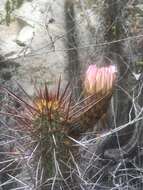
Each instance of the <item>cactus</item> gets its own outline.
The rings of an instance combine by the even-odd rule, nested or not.
[[[86,72],[83,87],[84,91],[84,95],[83,106],[80,110],[74,112],[72,116],[74,116],[76,121],[77,120],[78,120],[80,124],[80,132],[84,133],[88,130],[92,130],[96,123],[104,118],[106,118],[107,111],[109,107],[111,97],[112,97],[113,92],[116,80],[117,68],[113,65],[111,65],[102,67],[98,67],[95,65],[89,65],[89,66]]]
[[[77,102],[74,102],[72,96],[72,89],[68,83],[63,89],[60,77],[56,90],[50,90],[46,83],[44,88],[36,89],[36,95],[32,98],[21,88],[25,93],[28,100],[21,98],[6,88],[1,86],[1,90],[8,93],[9,96],[15,101],[20,104],[20,110],[15,109],[12,107],[8,107],[6,113],[0,112],[3,114],[13,117],[15,120],[15,128],[28,135],[33,143],[25,144],[25,153],[30,152],[30,162],[35,171],[32,176],[36,176],[35,178],[34,187],[42,190],[49,189],[56,187],[57,185],[68,189],[72,184],[74,179],[71,171],[78,159],[78,147],[73,145],[77,143],[83,132],[93,129],[96,122],[106,113],[112,94],[115,78],[115,69],[111,66],[104,68],[96,68],[96,66],[90,66],[86,73],[84,85],[84,91],[85,97]]]
[[[45,181],[48,179],[52,179],[56,175],[56,179],[63,180],[60,178],[66,177],[68,169],[71,167],[68,162],[69,162],[72,149],[72,143],[68,136],[68,128],[70,121],[69,116],[69,112],[71,108],[72,104],[71,95],[71,91],[69,88],[69,84],[67,84],[65,88],[61,90],[61,79],[59,79],[57,90],[53,91],[49,91],[46,84],[45,85],[44,90],[42,89],[37,90],[37,95],[32,99],[31,97],[29,102],[22,99],[12,92],[7,89],[3,87],[1,88],[11,96],[14,100],[20,104],[22,108],[20,112],[13,108],[7,108],[7,113],[2,113],[15,118],[16,128],[29,135],[30,137],[35,143],[25,149],[25,152],[33,152],[34,147],[37,145],[36,151],[34,152],[32,160],[33,167],[36,169],[38,162],[40,162],[39,167],[39,174],[37,186],[42,189],[46,189],[50,185]]]

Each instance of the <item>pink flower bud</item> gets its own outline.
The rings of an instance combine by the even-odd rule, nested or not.
[[[85,76],[84,87],[87,94],[100,93],[103,95],[104,94],[113,89],[114,84],[116,79],[116,75],[117,71],[115,66],[114,65],[106,66],[100,68],[95,65],[89,65],[89,66],[86,72]]]

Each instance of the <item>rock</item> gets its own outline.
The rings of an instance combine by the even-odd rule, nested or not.
[[[30,26],[24,26],[26,27],[22,28],[17,37],[16,42],[19,46],[29,46],[31,43],[34,36],[34,29]]]
[[[50,81],[57,80],[61,73],[64,81],[66,78],[66,67],[67,57],[65,51],[61,51],[65,49],[65,43],[63,37],[65,33],[64,18],[64,2],[60,0],[56,1],[56,3],[52,3],[46,0],[34,0],[32,1],[24,2],[22,6],[18,9],[14,11],[12,15],[15,19],[11,22],[10,26],[0,25],[0,54],[7,59],[12,59],[20,64],[16,73],[12,78],[17,81],[24,86],[25,89],[31,93],[33,92],[33,86],[36,82],[36,84],[40,84],[46,81]]]

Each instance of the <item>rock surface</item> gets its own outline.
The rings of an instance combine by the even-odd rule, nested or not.
[[[14,19],[9,26],[2,24],[0,26],[0,54],[6,58],[4,59],[11,59],[19,63],[19,67],[16,74],[12,78],[17,81],[24,86],[29,93],[32,93],[32,87],[35,82],[39,84],[43,82],[57,80],[60,75],[62,75],[63,79],[66,79],[66,69],[67,57],[64,51],[65,47],[63,36],[65,34],[64,23],[64,9],[63,11],[64,1],[59,0],[53,3],[51,1],[43,0],[39,1],[35,0],[31,2],[25,2],[20,8],[15,10],[12,15]],[[4,5],[5,1],[0,3],[2,4],[4,10]]]

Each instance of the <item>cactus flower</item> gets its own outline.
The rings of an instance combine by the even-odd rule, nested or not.
[[[116,73],[117,71],[115,66],[113,65],[108,66],[104,67],[98,67],[95,65],[89,65],[89,66],[86,72],[84,84],[85,92],[88,94],[95,94],[99,93],[103,95],[107,93],[107,92],[112,90],[115,82],[116,77]]]

